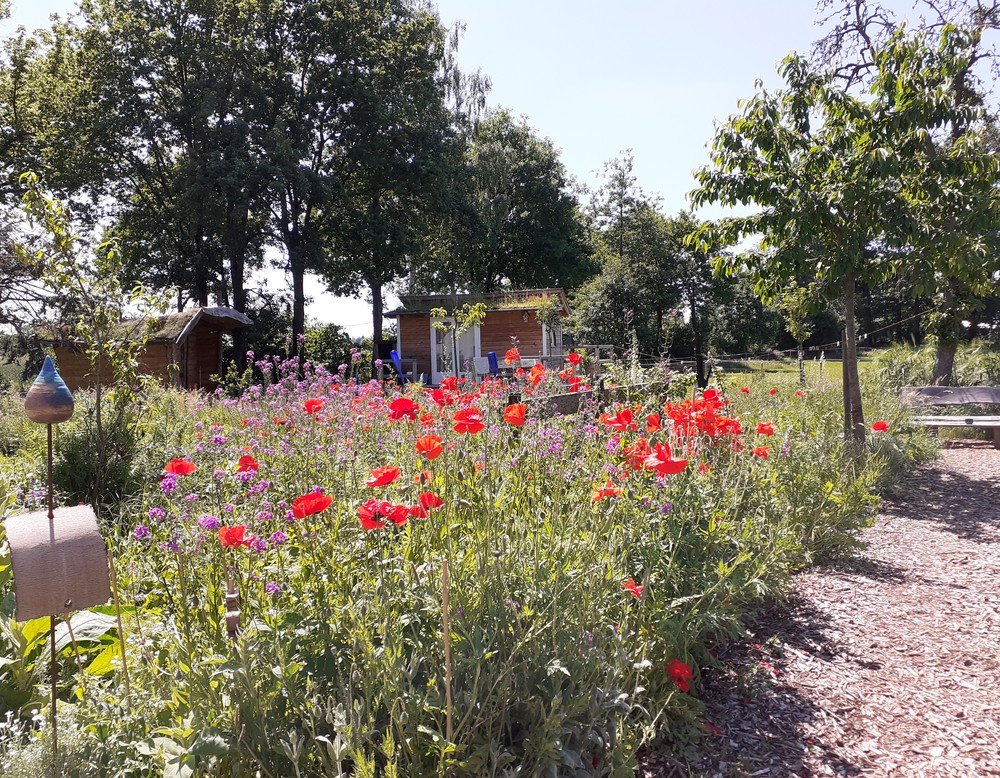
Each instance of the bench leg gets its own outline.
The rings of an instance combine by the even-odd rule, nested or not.
[[[993,430],[993,438],[994,448],[1000,449],[1000,427],[995,427]]]

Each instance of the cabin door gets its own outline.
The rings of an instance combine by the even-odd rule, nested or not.
[[[480,355],[480,333],[478,325],[471,327],[456,339],[454,335],[454,319],[433,319],[431,326],[432,364],[432,383],[438,384],[449,375],[464,376],[472,372],[473,358]],[[448,329],[445,331],[433,326],[435,322],[448,324]]]

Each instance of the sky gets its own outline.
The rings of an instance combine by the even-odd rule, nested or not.
[[[694,187],[692,171],[706,164],[714,121],[723,121],[737,111],[737,101],[753,96],[757,78],[770,87],[777,86],[776,64],[793,49],[805,53],[822,33],[813,0],[550,0],[438,0],[439,13],[445,27],[461,21],[466,27],[457,57],[464,71],[480,70],[493,81],[489,103],[523,116],[539,135],[550,137],[571,177],[594,188],[601,165],[631,148],[638,185],[648,194],[660,197],[665,214],[688,207],[686,196]],[[310,317],[343,325],[354,336],[371,333],[369,303],[322,294],[321,284],[314,282],[306,290],[316,298],[308,311]],[[29,29],[48,25],[49,13],[65,14],[76,7],[75,0],[12,0],[11,17],[0,24],[0,34],[7,36],[20,24]],[[705,208],[698,215],[708,219],[719,214]]]

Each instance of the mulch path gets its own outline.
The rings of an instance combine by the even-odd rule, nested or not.
[[[700,695],[706,704],[705,717],[722,732],[701,742],[694,757],[683,765],[649,753],[642,761],[639,778],[687,776],[1000,776],[1000,453],[989,445],[971,443],[942,450],[940,459],[910,476],[898,499],[884,501],[877,523],[864,533],[865,550],[856,558],[834,566],[813,568],[794,577],[790,600],[759,615],[749,628],[749,640],[724,647],[718,657],[724,669],[706,671]]]

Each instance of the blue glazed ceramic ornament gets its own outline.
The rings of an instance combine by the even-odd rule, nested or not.
[[[71,418],[74,408],[74,402],[72,394],[53,364],[50,357],[46,356],[42,369],[27,394],[25,400],[25,413],[30,420],[37,423],[48,424],[60,423]]]

